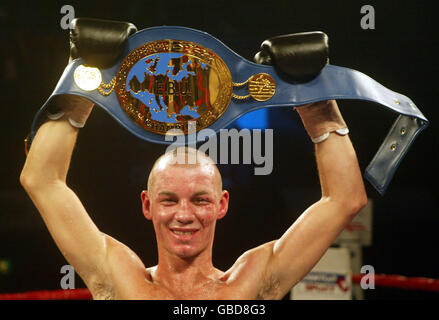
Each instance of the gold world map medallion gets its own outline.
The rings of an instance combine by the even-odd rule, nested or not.
[[[219,118],[225,112],[231,101],[233,88],[231,73],[222,59],[213,51],[193,42],[178,40],[159,40],[146,43],[132,51],[123,61],[116,75],[116,84],[115,89],[121,107],[131,120],[148,131],[165,135],[169,130],[178,129],[187,134],[189,121],[196,121],[196,130],[198,131],[209,126]]]
[[[260,73],[250,77],[248,84],[249,93],[251,97],[258,101],[266,101],[270,99],[275,94],[276,90],[276,85],[275,80],[268,74],[264,73]]]

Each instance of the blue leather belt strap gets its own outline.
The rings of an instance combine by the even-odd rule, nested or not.
[[[412,101],[404,95],[391,91],[368,76],[358,71],[333,65],[326,65],[318,76],[309,82],[301,84],[293,84],[280,77],[272,66],[262,65],[251,62],[238,55],[217,39],[206,33],[197,30],[181,27],[155,27],[142,30],[129,37],[123,57],[127,55],[133,50],[147,42],[166,39],[182,40],[194,42],[212,50],[225,62],[229,69],[234,82],[239,83],[258,73],[267,73],[275,80],[277,88],[275,94],[270,100],[263,102],[256,101],[251,99],[242,101],[233,99],[227,109],[221,117],[211,124],[209,128],[217,132],[244,114],[257,109],[268,107],[293,107],[320,101],[333,99],[337,100],[346,99],[364,100],[376,103],[399,114],[398,117],[378,151],[366,170],[365,177],[383,195],[397,168],[409,149],[414,140],[421,131],[427,127],[429,122]],[[55,96],[65,94],[79,95],[87,98],[104,109],[124,127],[139,138],[156,143],[170,143],[165,140],[165,136],[147,131],[133,122],[122,110],[115,92],[107,96],[100,95],[98,90],[90,91],[85,91],[77,87],[73,79],[73,73],[77,66],[86,63],[80,58],[70,63],[66,68],[53,93],[36,115],[33,122],[31,132],[31,139],[35,134],[38,128],[45,120],[45,109]],[[101,71],[103,80],[106,84],[116,75],[123,58],[112,67]]]

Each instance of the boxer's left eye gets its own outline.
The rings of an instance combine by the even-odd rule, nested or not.
[[[197,198],[196,197],[195,202],[201,204],[205,203],[209,203],[210,202],[206,199],[202,198]]]

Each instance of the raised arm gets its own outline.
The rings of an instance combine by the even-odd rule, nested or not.
[[[93,105],[87,100],[73,96],[63,96],[55,102],[62,107],[65,114],[60,113],[52,115],[55,120],[48,120],[40,127],[33,141],[23,169],[20,178],[21,183],[40,213],[49,231],[63,255],[88,285],[93,281],[99,280],[93,277],[101,277],[105,274],[104,261],[106,253],[105,238],[94,224],[76,195],[66,184],[66,180],[72,153],[79,130],[68,121],[69,116],[77,126],[79,122],[84,122],[90,112]],[[72,108],[77,108],[80,114],[70,115]]]
[[[337,134],[332,130],[340,129],[344,123],[335,101],[316,103],[310,107],[299,108],[298,111],[307,130],[312,138],[316,138],[326,131],[333,131],[325,140],[315,144],[315,151],[322,194],[321,199],[309,207],[292,225],[281,238],[262,246],[260,251],[267,255],[266,259],[265,282],[264,286],[272,288],[271,292],[266,292],[268,298],[281,298],[314,267],[339,234],[367,202],[363,181],[354,149],[348,135]]]

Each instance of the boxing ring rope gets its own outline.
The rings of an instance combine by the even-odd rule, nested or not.
[[[0,300],[92,300],[92,295],[88,289],[68,289],[64,290],[55,290],[33,291],[21,293],[10,293],[0,294]]]
[[[434,279],[422,277],[408,277],[397,275],[393,275],[375,274],[375,285],[383,287],[390,287],[403,289],[414,290],[428,291],[439,292],[439,279]],[[356,274],[352,276],[352,283],[361,283],[361,278],[365,275],[361,274]]]
[[[389,287],[410,290],[415,290],[435,292],[439,292],[439,279],[435,279],[422,277],[408,277],[396,275],[375,274],[375,286],[380,287]],[[66,290],[55,290],[35,291],[20,293],[10,293],[0,294],[0,300],[88,300],[92,299],[92,295],[88,289],[68,289]],[[352,276],[352,283],[360,284],[364,274],[356,274]]]

